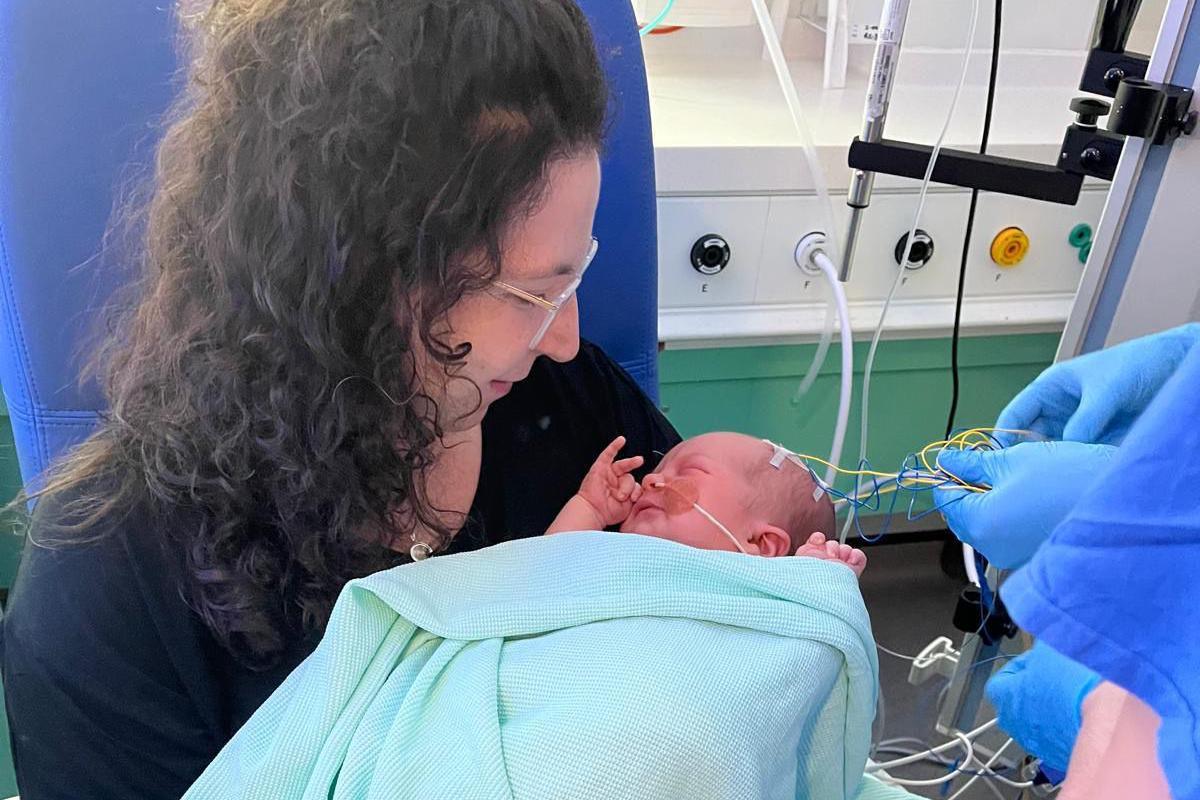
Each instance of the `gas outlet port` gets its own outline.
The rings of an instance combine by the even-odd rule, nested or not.
[[[1006,269],[1015,267],[1022,262],[1028,253],[1030,246],[1030,240],[1028,236],[1021,228],[1013,226],[1001,230],[994,238],[990,248],[990,255],[993,262],[1002,268]]]
[[[725,238],[717,234],[706,234],[698,239],[693,245],[691,252],[691,262],[694,269],[703,275],[710,276],[718,274],[727,267],[731,259],[731,247]]]
[[[908,260],[904,267],[910,270],[918,270],[927,265],[933,257],[935,248],[932,236],[922,229],[916,229],[912,246],[908,253]],[[908,236],[906,232],[896,244],[894,251],[894,258],[898,266],[903,262],[908,243]]]

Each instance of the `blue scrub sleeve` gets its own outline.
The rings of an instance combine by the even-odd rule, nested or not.
[[[1200,800],[1200,616],[1195,608],[1200,577],[1200,350],[1191,353],[1132,429],[1115,459],[1026,566],[1006,581],[1001,594],[1017,623],[1059,651],[1141,698],[1162,717],[1157,750],[1175,799]]]

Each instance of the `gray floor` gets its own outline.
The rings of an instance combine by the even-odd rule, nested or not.
[[[945,575],[940,568],[939,557],[942,546],[939,542],[894,543],[898,537],[893,537],[890,543],[867,547],[868,565],[861,584],[878,644],[902,654],[914,655],[938,635],[948,636],[957,644],[962,636],[951,625],[951,617],[962,583]],[[945,742],[932,728],[940,690],[946,683],[935,678],[920,686],[908,684],[909,663],[880,652],[881,684],[886,703],[882,738],[914,737],[935,743]],[[980,779],[963,796],[963,800],[1012,800],[1020,795],[1020,790],[997,783],[998,796]],[[916,765],[896,771],[897,776],[918,779],[933,778],[946,772],[932,765]],[[913,793],[930,798],[948,797],[940,787],[910,788]],[[1008,737],[998,735],[981,739],[981,745],[995,748]],[[979,720],[992,719],[991,708],[984,708]],[[961,779],[953,784],[955,790],[967,779]],[[1015,746],[1005,751],[1005,757],[1016,751]],[[1005,649],[1016,649],[1011,642]]]

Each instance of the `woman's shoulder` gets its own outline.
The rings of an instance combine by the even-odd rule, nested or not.
[[[171,556],[165,520],[146,509],[131,509],[86,526],[72,522],[70,509],[74,497],[50,497],[39,500],[30,520],[20,566],[5,609],[4,630],[5,650],[9,650],[17,640],[34,647],[50,638],[50,633],[62,645],[90,630],[89,637],[114,636],[130,642],[152,633],[163,616],[187,614],[187,607],[178,590],[181,565]]]

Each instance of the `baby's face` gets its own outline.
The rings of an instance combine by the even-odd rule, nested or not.
[[[748,553],[759,551],[750,534],[755,521],[750,509],[755,492],[746,476],[754,473],[748,468],[755,460],[766,461],[770,456],[770,448],[762,442],[747,436],[729,433],[712,433],[690,439],[678,445],[665,455],[655,472],[647,475],[642,482],[645,491],[619,530],[668,539],[703,549],[736,551],[735,545],[720,529],[693,508],[677,514],[669,514],[667,492],[653,488],[661,484],[683,479],[694,485],[698,493],[696,502],[724,525],[743,545]]]

